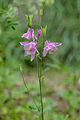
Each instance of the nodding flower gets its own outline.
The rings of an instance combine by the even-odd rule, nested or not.
[[[62,43],[52,42],[51,42],[47,40],[45,42],[45,45],[43,53],[43,57],[45,57],[47,53],[52,54],[59,48],[56,47],[62,45]]]
[[[36,51],[39,55],[39,53],[37,49],[37,41],[36,44],[33,40],[32,42],[20,42],[20,44],[24,46],[24,51],[25,49],[24,56],[32,55],[31,56],[31,60],[32,62],[35,56]]]
[[[29,39],[29,40],[32,39],[33,41],[37,40],[37,38],[34,33],[34,29],[28,28],[28,31],[22,35],[22,38]]]

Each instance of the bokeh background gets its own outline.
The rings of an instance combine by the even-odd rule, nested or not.
[[[59,50],[52,55],[47,55],[45,62],[44,79],[44,100],[43,98],[45,110],[44,108],[45,119],[48,120],[80,120],[80,84],[80,74],[79,76],[80,70],[80,15],[80,0],[0,0],[0,120],[40,120],[40,115],[34,106],[34,105],[31,98],[27,95],[27,92],[22,80],[19,65],[22,64],[24,77],[29,87],[29,89],[34,98],[38,101],[37,104],[40,105],[39,102],[39,93],[36,63],[35,59],[31,64],[30,60],[30,56],[26,57],[24,57],[24,52],[23,48],[19,43],[20,41],[24,41],[21,37],[23,33],[27,31],[27,21],[25,17],[26,13],[28,15],[34,15],[33,24],[35,31],[38,29],[37,27],[39,23],[39,13],[40,9],[43,9],[43,13],[41,25],[44,27],[47,25],[47,29],[46,38],[44,39],[57,42],[62,42],[63,46],[60,46]],[[39,50],[41,49],[40,47]]]

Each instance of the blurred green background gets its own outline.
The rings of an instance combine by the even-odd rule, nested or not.
[[[40,120],[40,114],[35,108],[31,98],[28,96],[22,80],[19,68],[19,64],[22,64],[24,73],[24,76],[27,83],[28,83],[29,89],[34,98],[36,97],[36,100],[38,100],[38,106],[39,104],[39,91],[37,77],[36,60],[34,60],[31,64],[30,59],[30,57],[24,57],[24,52],[23,48],[19,43],[20,41],[24,41],[21,37],[23,33],[27,31],[27,22],[25,16],[27,14],[29,15],[34,14],[33,25],[35,32],[38,28],[39,20],[39,13],[40,9],[43,9],[42,23],[41,24],[43,27],[48,26],[47,31],[46,38],[44,39],[52,41],[61,42],[64,44],[60,47],[58,51],[53,54],[55,55],[47,55],[45,66],[44,75],[45,76],[44,81],[44,87],[47,89],[44,89],[44,104],[45,110],[44,108],[45,119],[48,120],[80,120],[80,92],[79,94],[80,88],[80,74],[79,76],[80,70],[79,71],[80,65],[80,0],[0,0],[0,120]]]

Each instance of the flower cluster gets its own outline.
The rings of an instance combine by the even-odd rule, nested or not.
[[[32,62],[34,58],[36,53],[39,54],[39,51],[37,49],[37,42],[36,41],[38,40],[34,33],[34,29],[28,28],[28,30],[26,34],[25,32],[22,36],[22,38],[24,38],[29,40],[33,39],[32,40],[31,42],[20,42],[20,44],[24,46],[24,50],[25,50],[24,56],[31,55],[31,60]],[[47,53],[52,54],[59,48],[56,47],[62,45],[62,43],[53,42],[51,43],[50,41],[46,40],[45,42],[45,46],[43,50],[43,57],[45,57]],[[41,37],[42,35],[42,31],[40,28],[38,31],[38,36]]]

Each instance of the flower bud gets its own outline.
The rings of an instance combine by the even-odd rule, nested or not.
[[[40,16],[44,15],[43,14],[43,9],[40,9]]]
[[[47,26],[46,24],[45,28],[43,28],[41,27],[42,32],[43,36],[46,36]]]
[[[28,20],[28,27],[31,27],[32,25],[33,15],[25,15],[26,17],[27,22]]]
[[[38,33],[39,37],[43,36],[42,35],[42,30],[40,29],[39,28]]]

